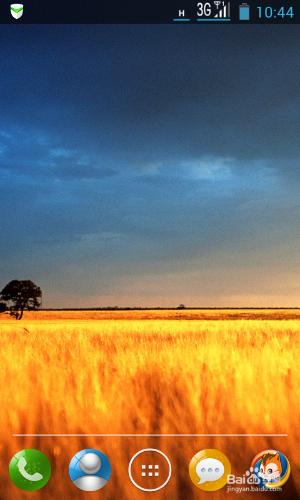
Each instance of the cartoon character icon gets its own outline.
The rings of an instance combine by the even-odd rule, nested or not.
[[[278,450],[269,449],[261,452],[255,456],[252,462],[251,467],[255,474],[262,490],[269,490],[283,486],[287,481],[290,475],[291,469],[290,464],[286,456]]]
[[[278,452],[273,453],[267,453],[263,456],[261,460],[260,469],[258,475],[264,480],[269,483],[272,482],[277,482],[281,479],[282,471],[282,466],[280,456]]]

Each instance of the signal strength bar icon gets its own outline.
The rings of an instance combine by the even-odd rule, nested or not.
[[[214,17],[215,18],[225,20],[230,20],[230,2],[225,3],[220,1],[215,1],[214,3],[216,6],[217,7],[221,4],[223,4],[222,8],[220,9]]]

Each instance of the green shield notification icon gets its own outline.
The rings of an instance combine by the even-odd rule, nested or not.
[[[16,19],[18,19],[22,17],[23,13],[23,4],[12,4],[10,5],[11,13],[12,17]]]
[[[43,488],[48,482],[51,476],[51,465],[49,460],[46,455],[39,451],[34,449],[25,449],[16,453],[11,460],[9,467],[9,475],[12,482],[19,488],[26,491],[34,491]]]

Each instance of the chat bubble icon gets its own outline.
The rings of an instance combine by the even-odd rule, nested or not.
[[[212,482],[216,481],[222,477],[224,473],[224,467],[223,463],[219,460],[214,458],[204,458],[197,463],[196,469],[196,473],[199,479],[199,484],[203,484],[207,482]]]

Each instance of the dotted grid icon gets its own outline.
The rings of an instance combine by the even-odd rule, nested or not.
[[[158,477],[159,475],[159,465],[151,465],[145,466],[147,465],[142,465],[142,474],[140,474],[144,477],[151,477],[153,476]]]

